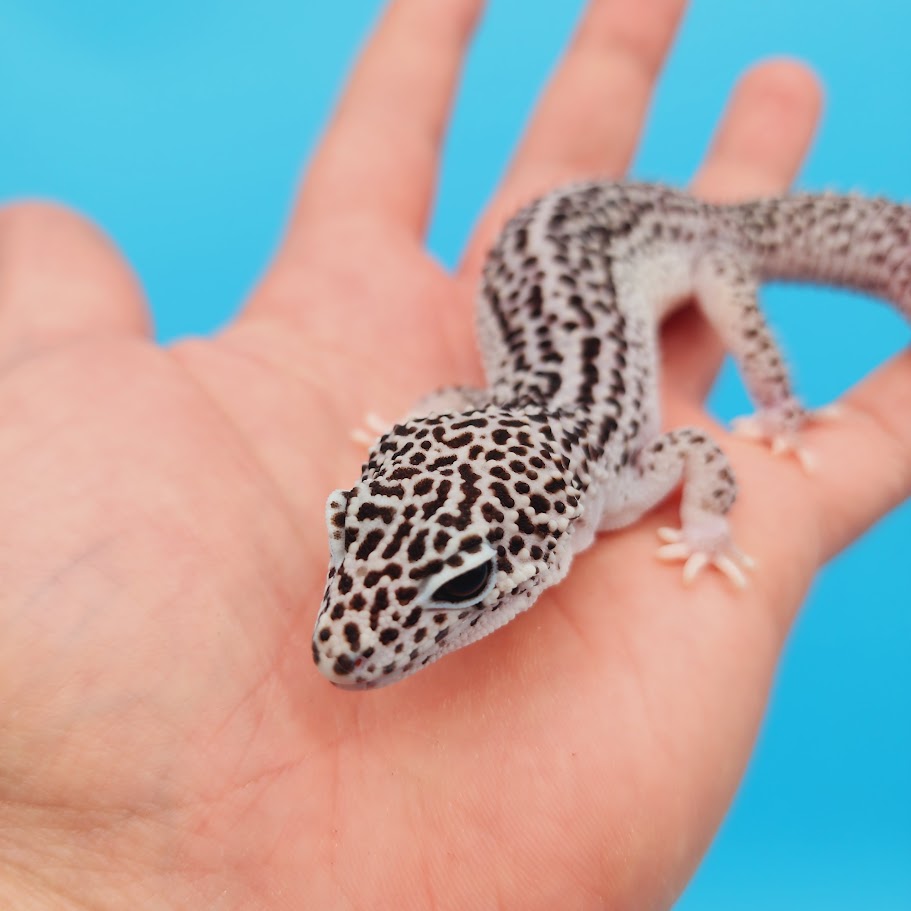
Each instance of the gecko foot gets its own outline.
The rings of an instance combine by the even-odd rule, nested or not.
[[[370,449],[379,438],[391,428],[391,423],[372,411],[364,415],[362,426],[352,429],[349,435],[351,440],[361,446]]]
[[[747,588],[746,571],[755,568],[755,561],[732,543],[727,532],[727,522],[723,523],[713,535],[687,533],[684,529],[665,527],[658,528],[658,536],[664,542],[657,552],[659,559],[670,562],[683,561],[683,580],[685,584],[691,583],[707,565],[713,566],[729,579],[734,586],[740,589]]]
[[[842,415],[839,405],[831,405],[812,411],[807,411],[794,400],[790,400],[779,406],[762,410],[751,416],[736,418],[732,423],[733,433],[741,438],[767,443],[773,455],[794,455],[806,474],[813,474],[818,464],[814,453],[802,443],[800,431],[807,424],[837,420]]]

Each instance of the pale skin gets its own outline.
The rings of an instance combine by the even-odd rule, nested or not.
[[[481,257],[502,220],[520,203],[571,178],[623,174],[634,151],[652,85],[683,5],[679,0],[593,0],[456,275],[446,272],[422,250],[440,143],[462,54],[481,7],[479,0],[395,0],[369,44],[305,181],[279,254],[237,322],[215,338],[156,348],[138,283],[114,248],[78,215],[44,204],[8,206],[0,216],[0,560],[4,584],[0,596],[0,903],[3,907],[288,909],[667,908],[686,884],[731,800],[752,748],[784,637],[818,568],[911,493],[911,355],[903,353],[845,396],[842,418],[806,432],[820,467],[814,475],[716,427],[702,407],[720,357],[716,341],[695,315],[683,313],[666,330],[666,426],[706,425],[731,457],[743,489],[732,518],[738,542],[759,564],[745,593],[709,571],[685,589],[678,568],[655,561],[656,528],[674,523],[674,503],[598,543],[579,559],[568,579],[507,628],[396,686],[364,695],[335,691],[311,665],[310,638],[328,561],[322,509],[327,492],[355,480],[362,452],[349,436],[368,410],[396,416],[431,387],[480,379],[472,332],[472,299]],[[752,69],[737,87],[694,185],[712,199],[732,199],[786,189],[809,143],[821,102],[815,79],[799,64],[774,60]]]

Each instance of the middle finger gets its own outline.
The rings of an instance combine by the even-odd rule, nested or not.
[[[591,0],[570,48],[544,92],[507,175],[471,238],[462,267],[463,274],[474,276],[487,249],[503,222],[532,197],[571,180],[600,176],[621,176],[627,167],[635,149],[653,87],[685,4],[684,0],[641,0],[637,4],[622,0]]]

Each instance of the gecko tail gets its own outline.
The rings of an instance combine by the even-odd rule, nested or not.
[[[820,283],[862,292],[892,302],[906,318],[911,319],[911,207],[880,198],[825,193],[821,194],[798,194],[732,206],[744,242],[757,261],[761,279]]]

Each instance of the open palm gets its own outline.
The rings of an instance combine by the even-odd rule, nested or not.
[[[681,1],[593,2],[456,277],[424,255],[422,240],[449,97],[481,0],[396,0],[367,50],[300,196],[281,252],[240,319],[217,337],[160,349],[150,341],[142,299],[126,265],[79,216],[46,205],[10,207],[0,215],[0,518],[3,526],[0,679],[1,903],[104,908],[641,908],[668,906],[692,871],[728,804],[749,753],[783,636],[817,567],[911,491],[911,359],[901,357],[854,393],[841,422],[811,432],[822,466],[816,478],[718,431],[744,488],[733,519],[739,543],[760,561],[752,589],[740,595],[712,576],[685,590],[676,570],[654,563],[656,517],[603,540],[576,562],[569,579],[506,629],[397,686],[371,693],[340,693],[317,675],[310,658],[310,637],[325,578],[327,548],[322,513],[327,491],[355,480],[362,454],[349,435],[370,409],[394,418],[433,386],[480,379],[472,332],[472,296],[483,251],[505,216],[533,195],[572,178],[624,172]],[[810,137],[819,101],[812,77],[793,63],[760,66],[741,83],[696,185],[718,199],[761,194],[786,187]],[[687,313],[667,331],[668,424],[707,423],[701,403],[719,360],[715,341],[698,319]]]

